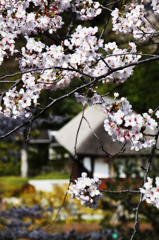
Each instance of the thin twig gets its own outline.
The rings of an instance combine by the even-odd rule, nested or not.
[[[106,21],[102,31],[99,38],[100,40],[103,36],[105,31],[107,26],[108,26],[109,21],[111,17],[111,15],[110,13]]]
[[[26,142],[28,142],[30,140],[30,136],[32,128],[32,124],[30,124],[26,138]]]
[[[111,12],[113,11],[113,10],[105,6],[101,5],[100,4],[101,8],[102,8],[107,10]]]
[[[152,148],[152,150],[148,161],[148,165],[146,169],[146,172],[144,176],[144,180],[143,187],[145,183],[146,183],[148,175],[152,162],[156,148],[159,135],[159,130],[158,133],[155,138],[156,142],[156,143]],[[143,199],[143,195],[142,192],[140,195],[140,199],[136,209],[135,218],[135,222],[133,228],[133,232],[131,236],[130,240],[133,240],[135,234],[137,230],[138,220],[139,209]]]
[[[145,16],[144,17],[149,23],[156,31],[157,32],[159,33],[159,31],[157,27]]]
[[[68,192],[66,191],[63,201],[63,202],[59,209],[58,210],[58,211],[54,219],[49,225],[50,226],[47,226],[46,230],[47,230],[55,223],[58,218],[59,214],[63,207],[64,207]],[[71,183],[70,181],[68,187],[68,189]]]
[[[99,189],[100,192],[109,193],[117,194],[128,193],[140,193],[140,191],[138,190],[123,190],[119,191],[105,190]]]
[[[121,87],[121,84],[118,85],[108,92],[105,94],[101,96],[103,97],[110,95],[113,91],[114,92],[117,88]]]
[[[125,142],[119,152],[115,153],[116,154],[111,154],[107,152],[104,148],[103,144],[99,137],[95,132],[91,126],[90,125],[87,119],[88,118],[83,117],[84,119],[87,123],[94,136],[97,138],[100,144],[100,146],[103,152],[107,154],[108,156],[115,157],[119,155],[119,154],[124,152],[125,151],[125,147],[127,143],[128,142]]]
[[[85,119],[84,114],[85,107],[83,107],[82,114],[79,125],[77,131],[75,141],[74,151],[75,157],[77,154],[77,145],[79,133],[83,119]]]
[[[106,6],[109,6],[115,4],[119,2],[121,2],[121,0],[119,0],[106,4]]]
[[[74,27],[74,23],[76,19],[76,12],[72,12],[72,14],[70,24],[67,31],[66,38],[68,38],[71,34],[72,31]]]
[[[12,84],[17,82],[15,81],[0,81],[0,85],[2,83]]]
[[[75,139],[74,154],[75,154],[72,166],[72,170],[70,176],[69,182],[64,198],[62,204],[58,210],[58,211],[54,219],[49,225],[47,228],[47,230],[55,223],[58,218],[59,215],[61,211],[65,204],[66,199],[68,194],[68,191],[72,181],[72,177],[74,172],[75,158],[76,160],[77,150],[77,145],[78,137],[81,126],[83,120],[84,112],[85,107],[83,107],[81,120],[80,121],[77,131]]]

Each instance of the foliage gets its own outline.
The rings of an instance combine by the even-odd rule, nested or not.
[[[137,66],[135,70],[135,74],[131,77],[130,78],[128,82],[124,85],[122,87],[119,91],[122,95],[127,95],[130,102],[132,102],[133,108],[139,113],[147,111],[147,109],[151,108],[155,109],[158,105],[158,95],[159,83],[157,79],[158,79],[159,67],[158,63],[148,63],[143,66]],[[147,93],[148,90],[148,95]]]

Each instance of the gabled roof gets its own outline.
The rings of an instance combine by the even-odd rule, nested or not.
[[[113,154],[119,152],[123,145],[122,143],[117,142],[113,142],[111,138],[104,129],[104,122],[105,116],[103,112],[101,111],[101,107],[98,105],[94,105],[91,107],[86,108],[84,112],[84,116],[87,120],[83,119],[78,136],[76,151],[78,155],[106,156],[106,154],[102,151],[101,144],[102,144],[104,148],[108,153]],[[74,155],[75,153],[75,145],[77,133],[82,116],[82,112],[81,112],[57,132],[55,137],[56,139],[70,154]],[[139,154],[135,151],[130,150],[130,144],[127,144],[126,151],[122,154],[126,155]],[[96,139],[99,137],[100,140]],[[95,136],[96,133],[98,137]]]

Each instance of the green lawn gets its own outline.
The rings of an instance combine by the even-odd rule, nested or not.
[[[41,179],[69,179],[70,177],[70,175],[66,173],[56,173],[52,172],[54,173],[41,174],[36,176],[37,177],[31,178],[36,180],[37,178],[38,180]]]
[[[0,177],[0,193],[7,193],[7,195],[9,195],[14,192],[18,192],[21,187],[25,184],[31,179],[37,180],[44,179],[42,180],[49,179],[69,179],[69,174],[55,173],[49,173],[47,174],[42,174],[38,175],[35,177],[26,178],[22,178],[18,176],[4,176]]]
[[[29,181],[28,180],[27,178],[22,178],[15,176],[2,176],[4,177],[0,177],[0,193],[6,193],[7,196],[12,195],[13,191],[15,193],[17,192],[18,194],[19,189],[25,184]]]

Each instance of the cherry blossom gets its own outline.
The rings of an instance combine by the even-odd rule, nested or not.
[[[96,176],[95,178],[91,178],[87,177],[87,173],[83,172],[81,176],[82,177],[77,178],[77,179],[73,185],[74,186],[70,186],[68,192],[69,193],[71,194],[71,198],[75,198],[81,201],[81,204],[83,204],[87,207],[93,208],[95,210],[99,204],[98,201],[102,199],[102,195],[99,190],[99,187],[101,183],[101,179],[100,181]]]
[[[75,95],[77,102],[83,103],[82,104],[84,107],[87,103],[90,106],[97,103],[102,103],[102,99],[100,95],[99,94],[98,95],[96,91],[90,88],[89,88],[87,92],[86,91],[86,96],[82,95],[80,95],[80,94],[76,92]]]
[[[74,5],[72,5],[74,13],[75,11],[77,15],[77,17],[81,20],[91,20],[95,17],[101,13],[101,10],[99,2],[95,2],[92,0],[82,1],[84,0],[76,0]]]
[[[148,148],[153,146],[156,142],[154,138],[147,137],[146,132],[147,129],[152,130],[156,132],[157,130],[157,122],[147,113],[143,113],[143,115],[133,113],[132,108],[132,107],[126,98],[122,97],[121,100],[115,101],[112,103],[108,104],[106,103],[102,104],[102,108],[104,113],[105,113],[106,117],[104,124],[105,132],[106,130],[111,137],[112,137],[113,141],[126,142],[130,142],[132,151],[134,148],[137,152],[138,151],[143,148]]]
[[[153,179],[149,177],[146,179],[149,180],[145,183],[143,188],[140,188],[140,191],[143,195],[143,199],[142,199],[143,201],[146,200],[146,202],[150,204],[155,206],[155,207],[159,208],[159,177],[156,177],[155,182],[155,184],[157,185],[153,186]]]
[[[158,0],[152,0],[152,3],[151,4],[156,15],[157,14],[158,16],[159,12],[159,7]]]
[[[159,117],[159,110],[157,110],[155,114],[157,117],[158,119]]]
[[[124,12],[125,13],[118,11],[120,10],[116,8],[111,14],[112,15],[113,29],[116,33],[122,32],[126,34],[132,32],[134,37],[135,38],[144,40],[150,37],[157,32],[154,30],[149,22],[148,20],[147,22],[144,4],[134,4],[132,3],[129,8],[128,11]],[[155,11],[156,14],[158,10],[157,5],[154,0],[152,3],[153,8]]]

